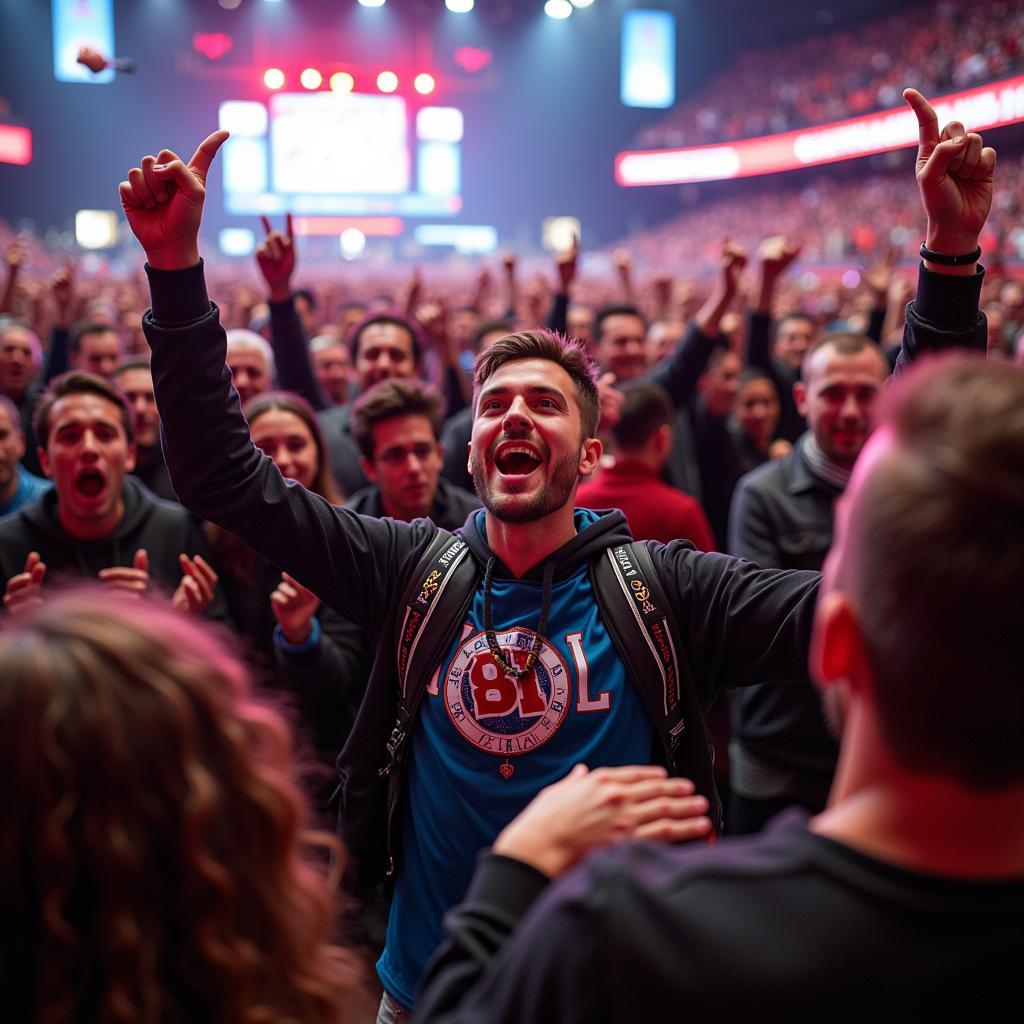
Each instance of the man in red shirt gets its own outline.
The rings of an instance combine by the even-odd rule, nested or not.
[[[634,382],[623,388],[625,396],[619,421],[610,434],[610,447],[614,458],[596,477],[583,483],[578,490],[577,505],[593,509],[618,508],[625,512],[634,539],[668,542],[675,539],[689,539],[699,550],[715,550],[715,540],[702,507],[696,500],[664,482],[660,474],[672,445],[672,407],[662,388],[645,382]]]

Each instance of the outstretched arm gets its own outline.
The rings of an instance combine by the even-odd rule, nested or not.
[[[921,353],[963,348],[986,352],[987,332],[985,318],[979,309],[980,291],[984,273],[977,261],[978,242],[992,205],[996,152],[990,147],[984,147],[980,134],[967,132],[961,122],[951,122],[939,132],[937,114],[926,98],[914,89],[906,89],[903,96],[914,111],[919,125],[919,146],[916,163],[916,179],[926,218],[925,248],[956,263],[923,259],[916,298],[907,308],[903,347],[897,362],[896,372]]]
[[[226,339],[216,313],[206,294],[198,242],[207,173],[226,132],[216,132],[204,141],[187,165],[169,150],[145,158],[120,187],[127,220],[146,251],[153,304],[143,322],[153,354],[154,385],[162,423],[165,456],[176,492],[187,509],[237,534],[267,559],[308,583],[331,606],[377,636],[392,598],[391,589],[400,585],[419,546],[433,531],[428,527],[407,528],[388,521],[366,519],[331,506],[326,500],[283,478],[273,463],[253,446],[225,362]]]

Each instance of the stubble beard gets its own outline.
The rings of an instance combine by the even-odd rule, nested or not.
[[[474,451],[471,462],[472,476],[475,490],[485,509],[496,518],[504,522],[518,524],[535,522],[559,510],[569,501],[579,477],[578,456],[569,453],[553,464],[546,484],[538,493],[525,500],[516,495],[496,495],[490,485],[482,461]]]

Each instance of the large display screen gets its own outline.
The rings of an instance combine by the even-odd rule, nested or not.
[[[224,152],[224,183],[226,212],[239,215],[290,212],[299,215],[369,215],[432,216],[457,214],[460,209],[460,143],[462,136],[462,114],[454,108],[424,107],[412,111],[404,97],[350,93],[275,93],[267,105],[235,100],[221,105],[220,126],[232,132]]]

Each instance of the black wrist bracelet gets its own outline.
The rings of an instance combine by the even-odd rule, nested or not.
[[[951,255],[937,252],[927,248],[926,243],[922,242],[919,252],[922,259],[936,264],[952,266],[959,266],[977,262],[983,251],[979,245],[973,252],[961,255]]]

